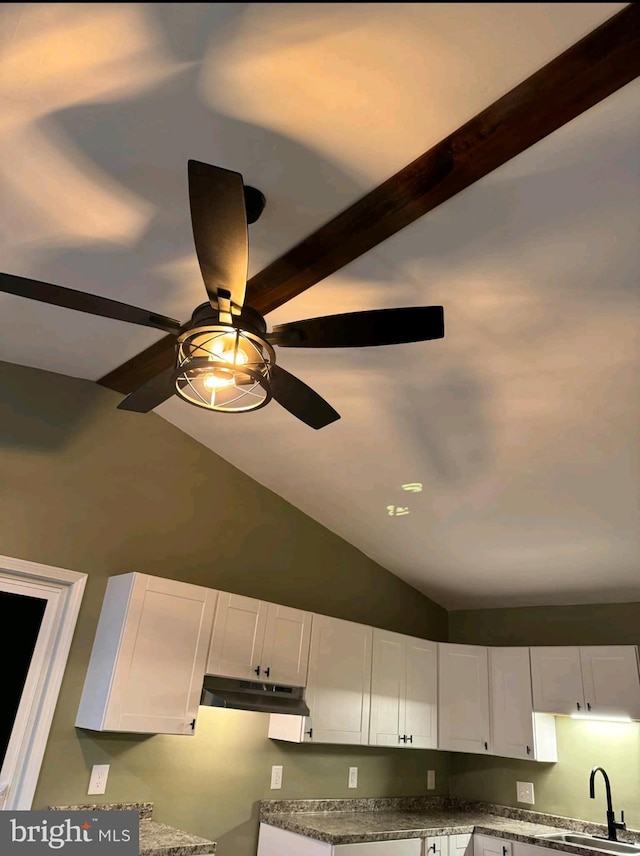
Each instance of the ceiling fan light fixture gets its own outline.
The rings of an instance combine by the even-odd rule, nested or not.
[[[189,329],[178,338],[176,368],[173,376],[177,394],[191,404],[210,410],[235,413],[258,409],[266,405],[272,398],[270,379],[271,366],[275,363],[275,354],[271,345],[255,334],[230,325],[211,324]]]

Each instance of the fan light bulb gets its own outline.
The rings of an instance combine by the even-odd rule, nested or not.
[[[232,373],[224,370],[216,370],[218,371],[207,373],[203,379],[203,385],[207,390],[212,391],[224,387],[232,385],[234,381],[234,377]]]
[[[236,336],[232,334],[220,337],[213,345],[211,349],[216,358],[222,361],[237,365],[245,365],[248,361],[248,356],[242,348],[236,346]]]

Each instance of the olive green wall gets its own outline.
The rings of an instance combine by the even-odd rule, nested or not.
[[[33,806],[94,801],[86,795],[90,767],[97,762],[112,764],[104,802],[154,800],[156,818],[219,841],[219,856],[255,856],[257,800],[274,796],[319,797],[424,793],[427,767],[437,771],[438,792],[448,792],[447,755],[422,751],[282,745],[266,739],[267,717],[263,714],[202,709],[195,737],[114,735],[75,730],[74,721],[108,576],[133,570],[192,582],[420,636],[446,639],[447,617],[444,610],[317,523],[154,414],[138,415],[116,410],[121,397],[90,382],[0,362],[0,554],[88,573],[87,585]],[[281,792],[269,791],[270,768],[275,762],[284,764],[284,786]],[[348,766],[359,766],[359,788],[346,790]],[[310,455],[315,433],[309,430]]]
[[[640,829],[640,723],[618,723],[578,721],[565,717],[556,717],[559,762],[555,764],[544,764],[456,753],[450,755],[450,792],[452,796],[487,800],[501,804],[516,806],[516,781],[534,782],[535,810],[605,823],[606,805],[602,780],[598,776],[595,801],[589,798],[589,773],[593,766],[602,765],[610,775],[615,810],[624,809],[628,828]],[[496,646],[541,645],[640,644],[640,603],[453,611],[449,613],[449,637],[452,642]]]

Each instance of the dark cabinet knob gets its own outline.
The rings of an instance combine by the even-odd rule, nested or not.
[[[577,702],[576,705],[578,712],[581,708],[581,706],[579,702]]]
[[[590,711],[591,709],[591,705],[588,701],[587,703],[587,710]]]
[[[431,845],[430,845],[427,851],[427,853],[433,852],[435,855],[436,851],[436,844],[434,843]]]
[[[311,740],[312,738],[312,734],[313,728],[311,728],[307,731],[304,733],[308,735]]]
[[[508,850],[507,846],[503,846],[502,849],[503,856],[507,856]]]
[[[406,743],[407,739],[406,735],[399,735],[398,740],[399,738],[399,742],[403,742]]]
[[[270,667],[267,667],[264,673],[266,677],[269,677],[270,673]]]
[[[411,735],[407,736],[405,742],[409,742],[412,743],[413,741],[413,737],[414,736]]]
[[[259,676],[260,674],[260,665],[258,665],[254,670],[255,674]]]
[[[486,741],[484,741],[484,748],[486,752],[488,749],[488,742]]]
[[[526,747],[526,750],[528,755],[531,754],[531,748],[528,744]]]

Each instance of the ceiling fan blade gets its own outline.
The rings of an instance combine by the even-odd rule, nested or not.
[[[6,273],[0,273],[0,292],[7,293],[57,306],[98,316],[154,328],[176,334],[181,331],[181,324],[177,320],[100,296]]]
[[[423,341],[444,337],[444,315],[442,306],[382,309],[333,315],[276,325],[268,337],[270,343],[284,347],[330,348],[378,346]]]
[[[636,50],[640,21],[640,4],[630,3],[591,32],[416,159],[340,213],[253,276],[247,286],[247,304],[265,316],[398,232],[626,85],[640,73],[640,51]],[[150,347],[99,380],[99,384],[125,392],[173,360],[173,341],[167,337],[161,345]]]
[[[132,392],[118,405],[118,409],[142,413],[149,412],[169,398],[177,391],[172,377],[176,369],[172,366],[150,380],[145,384]]]
[[[283,407],[306,424],[317,430],[339,419],[340,415],[317,393],[296,377],[277,365],[273,365],[271,369],[271,386],[273,398]]]
[[[193,234],[197,256],[209,299],[214,308],[219,308],[218,297],[228,294],[232,310],[238,312],[243,306],[247,281],[248,247],[247,220],[243,179],[239,173],[193,160],[188,161],[189,194]]]

